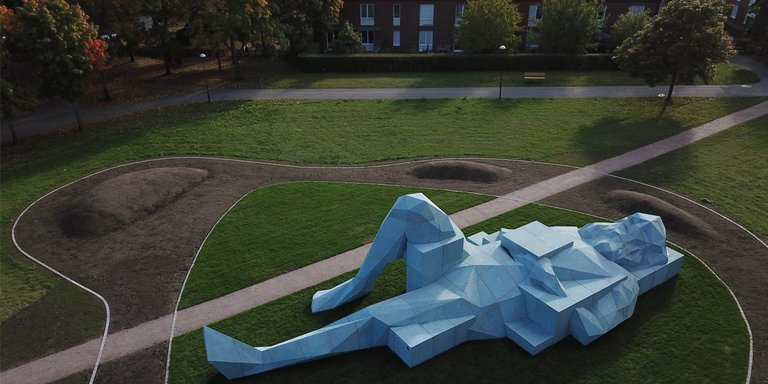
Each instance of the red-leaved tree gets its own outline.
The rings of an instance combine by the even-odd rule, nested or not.
[[[105,100],[110,100],[110,96],[107,87],[107,80],[106,73],[111,69],[111,65],[109,63],[110,58],[107,52],[108,45],[104,40],[98,39],[92,39],[88,41],[84,54],[86,58],[92,66],[94,71],[99,74],[101,81]]]

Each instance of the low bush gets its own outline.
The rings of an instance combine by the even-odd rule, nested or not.
[[[526,54],[504,55],[448,54],[354,54],[348,55],[326,54],[308,54],[298,56],[297,65],[303,72],[410,72],[443,71],[532,71],[573,70],[584,71],[611,70],[617,69],[609,54],[570,55],[566,54]]]

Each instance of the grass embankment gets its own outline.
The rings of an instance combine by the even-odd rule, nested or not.
[[[406,88],[461,87],[499,87],[499,73],[495,71],[483,72],[351,73],[302,73],[280,60],[267,60],[252,58],[240,59],[244,78],[238,81],[234,76],[234,68],[228,60],[223,60],[222,71],[218,71],[218,66],[215,59],[210,59],[205,63],[197,59],[190,59],[175,67],[171,76],[161,76],[165,70],[163,60],[139,57],[133,64],[125,58],[115,58],[112,70],[108,73],[110,95],[113,103],[135,102],[147,98],[180,94],[204,89],[206,85],[217,88],[271,88],[275,89],[298,88]],[[546,81],[524,82],[522,71],[503,72],[503,85],[507,87],[522,86],[601,86],[646,85],[642,80],[631,77],[620,71],[548,71]],[[734,64],[719,64],[712,84],[746,84],[758,82],[760,78],[751,71]],[[87,104],[102,104],[103,92],[100,78],[95,77],[83,101]]]
[[[385,347],[342,355],[254,376],[242,381],[249,383],[274,382],[303,384],[308,376],[319,382],[348,383],[366,382],[381,383],[421,382],[437,383],[507,382],[511,377],[516,382],[565,382],[596,383],[616,381],[641,383],[652,382],[683,382],[742,383],[746,375],[749,345],[746,327],[737,307],[725,287],[697,260],[688,257],[678,278],[653,290],[639,298],[633,317],[586,348],[569,338],[532,358],[508,339],[465,343],[418,366],[410,369]],[[351,277],[351,273],[256,308],[213,325],[217,329],[254,346],[271,345],[319,328],[366,306],[404,292],[405,273],[402,263],[393,263],[378,280],[371,294],[362,299],[332,311],[312,314],[309,309],[312,294],[318,289],[327,289]],[[175,338],[173,346],[170,382],[175,383],[217,383],[226,381],[206,362],[201,330]],[[535,205],[529,205],[467,229],[465,235],[481,230],[496,231],[500,226],[513,227],[537,219],[549,225],[579,225],[596,219],[581,214]]]
[[[2,203],[0,209],[3,235],[0,256],[0,320],[4,321],[46,295],[53,301],[67,302],[69,291],[56,288],[59,283],[16,253],[10,240],[11,222],[26,205],[49,190],[99,169],[133,160],[174,155],[206,155],[321,163],[352,163],[414,157],[471,155],[519,158],[583,165],[621,153],[754,104],[765,99],[752,98],[680,99],[659,119],[659,101],[653,99],[529,100],[297,101],[252,102],[226,102],[169,108],[116,119],[89,127],[83,132],[66,135],[54,135],[3,148],[0,171]],[[103,319],[93,318],[81,321],[83,328],[90,327],[93,338],[100,332]],[[82,313],[77,307],[54,316],[74,318]],[[72,345],[82,340],[59,340],[59,347]],[[0,354],[5,353],[4,344],[0,344]]]
[[[435,88],[458,87],[499,87],[499,72],[491,71],[487,72],[374,73],[301,73],[277,75],[259,81],[269,88]],[[524,80],[524,71],[506,71],[501,74],[503,87],[536,86],[627,86],[634,85],[643,86],[647,85],[643,80],[630,77],[626,72],[616,71],[546,71],[546,80],[533,82]],[[709,84],[749,84],[759,82],[759,77],[751,71],[733,64],[722,64],[717,67],[715,78]],[[247,80],[242,83],[233,83],[232,87],[251,88],[259,84]],[[703,84],[702,80],[696,80],[693,84]]]
[[[703,203],[739,222],[764,239],[768,239],[768,172],[768,156],[765,151],[768,146],[768,116],[764,116],[723,133],[625,171],[620,175],[639,180],[683,194],[698,202]]]
[[[488,196],[419,188],[356,184],[312,183],[290,183],[262,188],[252,192],[225,216],[208,239],[198,258],[186,286],[180,307],[185,308],[223,295],[371,242],[380,224],[398,196],[421,191],[449,214],[490,200]]]

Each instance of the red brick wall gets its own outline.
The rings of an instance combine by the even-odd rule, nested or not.
[[[419,36],[419,30],[433,30],[433,51],[442,46],[453,46],[455,30],[456,5],[466,3],[462,0],[345,0],[340,16],[340,20],[349,20],[357,31],[364,30],[373,30],[375,46],[383,51],[400,52],[412,52],[418,50]],[[608,12],[606,16],[608,24],[612,23],[620,14],[626,12],[630,5],[643,5],[653,14],[657,12],[658,1],[618,0],[606,0]],[[360,27],[360,4],[374,4],[374,26]],[[419,20],[420,4],[434,4],[433,26],[419,26]],[[529,5],[541,3],[536,1],[515,0],[522,15],[523,28],[527,25]],[[401,10],[400,26],[393,26],[393,4],[400,4]],[[401,38],[401,47],[392,47],[393,30],[400,30]],[[746,3],[750,0],[741,0]]]

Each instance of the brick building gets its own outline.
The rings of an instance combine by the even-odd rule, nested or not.
[[[356,31],[360,31],[365,51],[373,52],[383,51],[388,52],[448,52],[460,49],[455,46],[455,28],[465,7],[466,0],[345,0],[340,16],[341,21],[349,21]],[[610,25],[619,15],[628,11],[637,12],[648,11],[652,14],[657,13],[662,0],[605,0],[605,10],[595,16],[605,20],[605,24]],[[524,27],[534,27],[536,18],[541,18],[541,2],[518,0],[513,0],[518,6],[523,18]],[[529,28],[523,28],[527,31],[524,39],[526,46],[530,49],[537,47],[535,40],[528,34]],[[333,35],[326,36],[326,47],[332,41]],[[751,0],[740,0],[744,2]]]
[[[727,12],[728,18],[726,22],[726,28],[730,31],[736,33],[743,33],[750,18],[755,17],[750,11],[750,7],[755,4],[756,0],[727,0],[727,5],[728,7]]]

